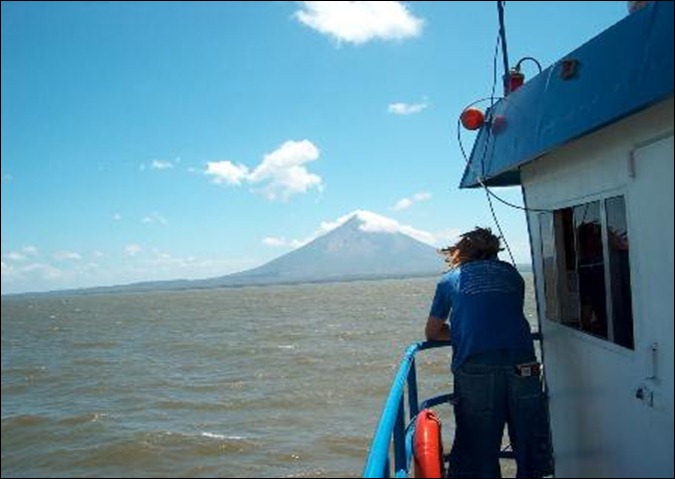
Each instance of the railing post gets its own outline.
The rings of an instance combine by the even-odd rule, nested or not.
[[[408,385],[409,409],[409,417],[411,421],[419,412],[419,406],[417,386],[416,369],[416,365],[415,358],[413,357],[410,370],[407,381]]]
[[[405,412],[403,395],[401,395],[393,433],[394,443],[394,459],[395,457],[394,466],[395,464],[394,475],[400,478],[399,471],[405,472],[407,469],[407,465],[405,443]]]

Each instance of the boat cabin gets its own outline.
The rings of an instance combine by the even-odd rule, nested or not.
[[[460,187],[521,186],[530,236],[543,359],[548,392],[556,477],[673,477],[674,424],[673,413],[673,255],[674,115],[673,92],[673,2],[650,2],[647,6],[631,14],[527,82],[491,107],[477,137]]]

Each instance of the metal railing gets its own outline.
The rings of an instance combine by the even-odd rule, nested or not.
[[[431,341],[413,343],[406,350],[402,359],[388,396],[374,436],[363,473],[363,477],[367,478],[382,477],[391,477],[390,447],[393,447],[394,463],[394,477],[406,477],[412,457],[412,430],[406,428],[404,398],[405,387],[407,384],[409,423],[416,417],[420,410],[429,407],[452,400],[450,394],[436,396],[419,403],[417,388],[417,377],[415,363],[415,354],[420,351],[436,348],[450,346],[450,342],[443,342]]]
[[[393,448],[394,464],[394,477],[407,477],[413,454],[412,445],[414,431],[412,427],[412,422],[421,410],[447,402],[453,403],[453,394],[444,394],[429,398],[420,403],[418,398],[417,383],[417,376],[415,364],[415,354],[425,350],[451,346],[450,341],[429,341],[413,343],[406,349],[393,382],[376,430],[371,445],[363,472],[363,478],[391,478],[390,448]],[[409,420],[406,426],[404,394],[406,384],[407,388]],[[513,458],[513,452],[504,449],[499,456],[505,458]],[[540,332],[533,332],[532,339],[540,342],[542,337]]]

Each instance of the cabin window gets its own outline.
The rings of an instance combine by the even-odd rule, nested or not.
[[[547,319],[628,348],[634,348],[629,258],[629,246],[624,196],[614,196],[599,200],[576,205],[541,214],[539,219],[546,314]]]

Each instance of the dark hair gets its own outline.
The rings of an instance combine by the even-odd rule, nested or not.
[[[474,230],[461,234],[459,240],[453,245],[438,251],[445,256],[445,261],[452,267],[456,267],[463,263],[472,261],[481,260],[496,259],[499,252],[503,250],[500,243],[500,238],[494,235],[490,228],[486,228],[476,227]]]

